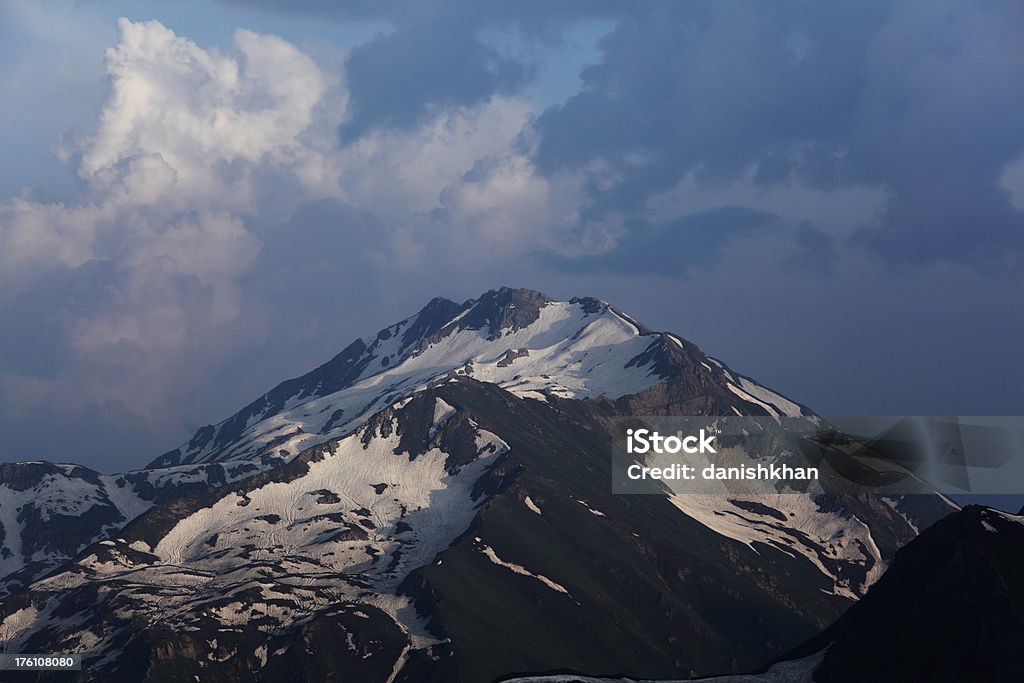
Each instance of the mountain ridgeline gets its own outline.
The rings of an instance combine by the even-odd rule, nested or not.
[[[311,373],[281,383],[226,420],[200,429],[187,443],[133,472],[105,476],[74,465],[19,463],[0,466],[0,648],[9,653],[83,652],[83,671],[39,673],[39,680],[106,681],[490,681],[557,671],[593,676],[674,679],[753,670],[789,652],[816,657],[829,644],[813,640],[838,628],[908,543],[955,508],[938,496],[877,498],[842,495],[745,497],[612,494],[609,449],[613,418],[626,415],[810,415],[813,411],[740,374],[677,335],[652,331],[606,303],[590,298],[555,301],[538,292],[502,288],[461,304],[436,298],[415,315],[350,345]],[[821,645],[812,653],[796,650],[802,643]]]

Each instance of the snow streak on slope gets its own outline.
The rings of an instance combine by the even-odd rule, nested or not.
[[[510,570],[514,573],[536,579],[549,588],[557,592],[569,595],[568,590],[563,586],[542,575],[535,574],[522,566],[514,563],[508,562],[499,557],[495,551],[489,546],[484,544],[481,551],[492,563]],[[480,544],[480,538],[475,539]]]
[[[776,417],[780,416],[798,417],[806,413],[800,406],[786,398],[758,384],[747,378],[740,376],[738,380],[740,387],[730,381],[725,385],[732,393],[747,403],[755,405],[761,408],[769,415]],[[731,375],[722,365],[718,364],[724,374],[732,379]],[[741,411],[736,411],[738,415]]]
[[[741,388],[747,393],[758,399],[771,405],[783,415],[792,417],[801,415],[802,411],[800,406],[786,398],[760,385],[745,377],[739,378]]]

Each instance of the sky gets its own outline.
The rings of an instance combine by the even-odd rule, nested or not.
[[[435,295],[462,301],[499,285],[529,287],[558,298],[600,296],[656,329],[676,332],[740,371],[827,415],[1017,415],[1024,410],[1024,95],[1024,6],[1015,0],[864,2],[532,0],[221,1],[0,0],[0,461],[47,459],[118,471],[142,466],[280,382],[323,363],[353,340],[414,313]]]

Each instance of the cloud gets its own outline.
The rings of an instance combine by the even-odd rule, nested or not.
[[[346,60],[347,84],[352,94],[352,106],[340,132],[344,139],[355,138],[375,127],[409,129],[438,111],[477,104],[497,95],[513,93],[529,79],[530,71],[527,65],[505,56],[480,40],[471,16],[454,10],[432,14],[415,13],[413,22],[402,22],[396,30],[354,48]]]
[[[796,233],[796,252],[786,259],[786,263],[794,268],[826,274],[831,273],[837,261],[836,240],[829,234],[816,228],[808,222],[801,224]]]
[[[839,211],[831,222],[797,215],[794,226],[807,219],[840,240],[839,252],[862,249],[893,265],[966,260],[978,265],[1021,250],[1022,212],[1001,185],[1005,170],[1024,150],[1024,132],[1015,122],[1024,95],[1017,85],[1024,77],[1018,37],[1024,18],[1011,0],[974,3],[874,0],[840,6],[794,2],[605,2],[491,3],[487,2],[285,3],[274,0],[237,0],[237,4],[325,16],[338,21],[388,21],[393,29],[352,50],[346,64],[350,103],[341,131],[345,144],[383,131],[409,132],[447,112],[478,108],[497,98],[514,98],[536,73],[530,49],[511,57],[487,40],[497,32],[517,32],[519,42],[557,42],[567,25],[597,18],[614,21],[614,28],[600,43],[601,59],[581,72],[582,87],[563,103],[539,113],[531,128],[529,161],[540,180],[574,176],[588,189],[580,203],[578,230],[616,237],[608,222],[644,224],[648,203],[686,179],[696,179],[705,191],[740,182],[767,190],[786,186],[806,195],[868,188],[886,198],[851,238]],[[594,177],[595,167],[615,169]]]
[[[920,270],[961,260],[977,273],[949,266],[946,294],[962,281],[966,298],[991,294],[981,273],[1019,269],[1021,250],[1020,159],[1024,158],[1024,135],[1012,115],[1020,109],[1022,69],[1011,6],[995,1],[972,5],[871,0],[845,6],[746,2],[292,3],[265,0],[240,4],[347,20],[385,21],[391,28],[337,60],[317,59],[283,38],[240,30],[227,48],[202,47],[157,22],[120,21],[118,42],[106,52],[107,93],[94,129],[63,144],[63,157],[78,173],[79,193],[51,202],[35,191],[0,203],[0,316],[8,333],[0,343],[0,420],[27,446],[56,419],[100,460],[112,444],[137,440],[136,464],[271,385],[333,354],[354,336],[416,310],[427,292],[460,298],[505,282],[634,301],[643,315],[651,281],[696,303],[712,291],[759,302],[828,284],[832,294],[896,264]],[[596,18],[610,26],[596,61],[564,85],[568,97],[545,110],[530,91],[546,46],[557,45],[568,27]],[[737,303],[738,317],[766,315]]]
[[[596,255],[579,258],[567,258],[563,256],[547,256],[546,261],[566,270],[618,273],[635,277],[648,277],[655,275],[680,278],[689,276],[691,271],[710,268],[720,261],[724,250],[741,237],[753,231],[772,229],[779,218],[771,213],[743,207],[725,206],[690,214],[659,225],[646,224],[633,226],[615,248]]]
[[[535,48],[561,44],[564,29],[574,22],[617,16],[630,5],[620,0],[527,0],[513,4],[488,0],[395,0],[387,2],[346,2],[262,0],[228,0],[231,4],[327,18],[342,24],[372,22],[385,24],[388,29],[350,51],[345,66],[352,103],[340,134],[348,141],[379,128],[411,129],[434,117],[439,110],[475,106],[496,97],[513,95],[537,76],[540,65]],[[513,43],[517,49],[510,54],[501,43]],[[506,40],[494,40],[497,34]]]
[[[110,405],[98,414],[115,416],[130,431],[123,417],[134,414],[139,423],[167,423],[155,435],[181,430],[181,410],[190,389],[229,352],[258,341],[266,326],[239,283],[257,263],[262,241],[253,224],[265,205],[287,204],[291,189],[301,198],[338,192],[326,159],[303,138],[314,126],[314,108],[326,97],[327,81],[309,58],[279,38],[238,31],[234,54],[202,49],[156,22],[120,21],[121,41],[105,55],[111,90],[94,132],[69,150],[83,184],[80,196],[60,203],[17,198],[0,203],[0,282],[5,311],[31,320],[36,333],[60,349],[35,373],[25,373],[25,365],[0,363],[0,386],[5,412],[14,419],[55,411],[75,420]],[[20,302],[33,300],[39,308],[30,311]],[[178,418],[167,416],[177,404]]]
[[[1014,114],[1024,106],[1024,62],[1020,58],[1021,13],[1009,3],[866,2],[843,6],[720,2],[647,4],[630,13],[602,43],[603,61],[583,71],[582,91],[538,118],[538,164],[544,172],[579,168],[600,160],[622,170],[614,185],[591,192],[597,208],[641,218],[648,202],[685,178],[694,178],[708,191],[749,178],[756,187],[790,186],[809,193],[873,187],[888,198],[848,243],[890,263],[957,261],[991,262],[1006,251],[1021,256],[1024,217],[999,183],[1004,169],[1024,149],[1024,133]],[[831,221],[815,221],[823,230],[832,230]]]
[[[324,98],[328,83],[311,59],[280,38],[239,30],[235,36],[236,55],[203,49],[155,21],[140,23],[120,20],[121,42],[106,52],[106,68],[111,81],[111,93],[101,113],[99,129],[81,145],[78,175],[96,189],[106,189],[119,182],[126,184],[127,200],[153,201],[156,196],[138,197],[132,191],[155,192],[181,203],[199,200],[244,206],[253,200],[253,167],[265,166],[296,172],[299,179],[313,185],[330,181],[311,172],[324,167],[324,159],[299,137],[313,124],[314,107]],[[140,168],[133,167],[132,161],[141,158],[149,159]],[[149,176],[135,179],[135,172],[149,172]]]
[[[105,53],[109,90],[95,130],[65,147],[65,158],[77,165],[80,194],[55,203],[20,196],[0,203],[0,315],[26,331],[13,346],[25,350],[37,336],[49,340],[36,354],[21,352],[0,363],[0,412],[26,436],[55,414],[81,434],[83,457],[103,457],[86,446],[103,426],[90,420],[114,420],[106,427],[120,434],[149,434],[141,458],[183,436],[185,429],[212,417],[203,405],[234,405],[266,387],[240,383],[236,395],[215,397],[209,378],[249,353],[293,350],[296,343],[323,347],[325,335],[340,334],[343,343],[355,332],[344,321],[363,316],[382,293],[404,291],[411,280],[431,276],[440,263],[459,271],[486,273],[494,261],[517,258],[545,241],[553,210],[574,210],[514,147],[533,112],[523,99],[493,96],[472,106],[444,108],[407,130],[379,128],[344,144],[336,134],[349,109],[344,73],[325,70],[293,45],[277,37],[238,31],[231,51],[201,47],[156,22],[119,21],[120,42]],[[206,402],[191,397],[205,390]]]
[[[857,102],[848,139],[851,169],[869,182],[885,183],[893,195],[883,214],[855,239],[888,261],[919,263],[940,260],[990,262],[1008,251],[1020,259],[1024,245],[1024,214],[1012,205],[1010,195],[1000,185],[1001,172],[1024,148],[1024,131],[1014,113],[1024,107],[1024,63],[1019,36],[1024,20],[1020,8],[1004,2],[978,3],[967,7],[955,2],[894,4],[885,25],[876,33],[865,61],[865,87]]]
[[[519,99],[496,97],[471,108],[444,109],[412,130],[378,129],[346,144],[337,152],[342,159],[341,183],[352,202],[374,212],[392,226],[408,220],[410,216],[431,211],[439,206],[439,196],[444,189],[457,183],[483,158],[506,154],[530,118],[532,111],[528,104]]]

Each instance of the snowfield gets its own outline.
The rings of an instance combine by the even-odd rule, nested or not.
[[[151,548],[143,541],[118,538],[94,545],[96,550],[35,585],[37,591],[54,591],[55,598],[39,610],[21,610],[4,620],[0,634],[8,648],[26,640],[37,628],[56,628],[71,652],[83,647],[111,650],[119,634],[96,629],[84,613],[55,618],[61,594],[100,581],[125,619],[160,619],[182,630],[209,628],[211,620],[223,629],[255,624],[270,634],[292,628],[337,602],[376,607],[392,617],[418,649],[434,643],[408,597],[397,594],[398,586],[411,571],[430,562],[468,527],[486,496],[473,494],[474,484],[509,451],[505,441],[471,423],[476,458],[453,469],[448,454],[434,446],[418,454],[400,449],[399,423],[403,409],[398,409],[387,422],[367,426],[332,445],[299,476],[230,493],[182,518]],[[436,398],[432,438],[456,410]],[[558,584],[536,577],[557,590]]]

